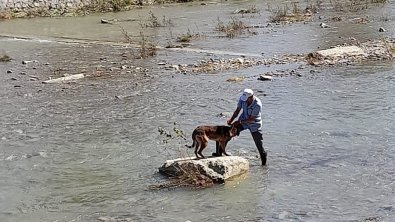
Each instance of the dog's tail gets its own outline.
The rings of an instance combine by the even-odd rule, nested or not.
[[[194,148],[196,146],[196,142],[194,139],[192,145],[184,145],[189,148]]]
[[[189,148],[193,148],[197,145],[196,142],[197,144],[196,140],[197,130],[195,129],[192,134],[192,138],[193,142],[192,145],[184,145]]]

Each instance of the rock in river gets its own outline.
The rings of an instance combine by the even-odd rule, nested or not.
[[[260,75],[258,79],[258,80],[265,81],[270,81],[274,78],[272,76],[266,75]]]
[[[207,176],[216,182],[223,182],[228,179],[241,174],[247,172],[249,168],[249,164],[248,160],[242,157],[236,156],[225,156],[221,157],[213,157],[205,159],[201,159],[197,160],[194,158],[183,158],[168,160],[159,168],[159,172],[170,176],[183,174],[184,171],[183,168],[192,166],[198,168],[201,173]]]

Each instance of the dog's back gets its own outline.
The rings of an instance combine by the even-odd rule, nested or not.
[[[194,130],[193,134],[203,136],[203,135],[207,136],[208,139],[216,141],[225,141],[231,139],[232,136],[230,131],[232,127],[228,126],[220,125],[218,126],[199,126]]]
[[[230,139],[236,135],[237,129],[235,126],[228,126],[221,125],[217,126],[199,126],[193,131],[192,136],[193,143],[192,146],[187,146],[191,148],[195,146],[195,154],[198,159],[199,159],[198,153],[202,158],[205,158],[202,153],[202,151],[207,145],[209,140],[213,140],[219,142],[219,144],[225,155],[229,155],[225,152],[225,147],[227,143]]]

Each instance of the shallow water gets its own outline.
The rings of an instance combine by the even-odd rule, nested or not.
[[[160,50],[154,59],[142,61],[129,61],[149,68],[149,75],[122,73],[102,78],[89,78],[70,84],[43,85],[40,81],[29,81],[29,75],[37,76],[41,80],[60,72],[94,71],[103,64],[101,57],[107,57],[109,62],[121,63],[122,47],[98,46],[56,43],[69,38],[118,42],[124,39],[116,25],[102,25],[99,20],[105,17],[132,18],[147,17],[148,9],[116,14],[97,14],[80,18],[42,18],[1,22],[2,35],[34,38],[28,40],[0,39],[0,47],[15,60],[10,63],[0,65],[1,128],[0,133],[0,221],[97,221],[102,217],[138,221],[364,221],[367,217],[389,222],[395,220],[395,137],[394,133],[395,73],[393,61],[373,62],[341,67],[307,68],[301,77],[294,76],[277,78],[270,82],[257,81],[255,75],[269,71],[291,69],[300,65],[258,66],[244,70],[228,71],[215,74],[184,75],[156,68],[158,60],[170,63],[195,63],[206,58],[221,58],[221,54],[200,53]],[[268,153],[268,167],[261,168],[256,149],[249,134],[245,132],[230,142],[228,149],[230,153],[250,158],[250,172],[241,178],[204,190],[181,189],[152,191],[147,187],[165,181],[156,170],[166,159],[177,157],[186,151],[183,144],[191,142],[175,139],[163,144],[157,127],[172,129],[174,121],[189,137],[195,126],[203,124],[225,124],[226,118],[217,117],[218,113],[234,111],[240,91],[246,87],[252,88],[263,103],[265,148]],[[213,30],[218,14],[224,19],[234,15],[229,13],[251,2],[235,1],[202,6],[197,4],[151,9],[154,13],[170,15],[174,24],[173,34],[186,32],[188,26],[194,32],[203,33],[206,37],[192,42],[192,48],[241,53],[254,53],[269,57],[286,53],[304,53],[338,44],[349,37],[356,37],[362,40],[379,38],[384,35],[394,37],[394,2],[390,0],[385,8],[373,7],[360,13],[371,15],[373,21],[366,25],[350,25],[348,20],[332,24],[330,29],[319,29],[320,21],[258,29],[258,35],[231,39],[221,38]],[[248,21],[254,24],[267,24],[266,4],[255,4],[263,9],[260,15],[245,15]],[[169,37],[169,28],[143,30],[154,35],[163,47]],[[138,22],[122,23],[133,36],[137,36]],[[241,75],[247,77],[243,83],[227,83],[228,78]],[[373,31],[379,24],[388,30],[384,34]],[[35,59],[40,62],[22,66],[21,61]],[[389,22],[380,21],[381,15],[388,13]],[[337,12],[322,12],[325,19]],[[210,142],[207,154],[214,149]],[[308,75],[310,69],[319,71]]]

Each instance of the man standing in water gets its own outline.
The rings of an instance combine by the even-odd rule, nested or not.
[[[250,89],[245,89],[240,97],[238,102],[237,107],[232,116],[227,122],[228,125],[235,124],[238,126],[238,134],[245,129],[249,129],[251,133],[252,137],[259,152],[261,159],[262,165],[266,165],[267,155],[263,147],[262,124],[261,114],[262,106],[260,99],[253,95],[253,91]],[[239,116],[238,120],[233,123],[234,119],[239,115],[240,111],[242,111],[241,115]],[[221,152],[217,149],[215,156],[221,155]]]

